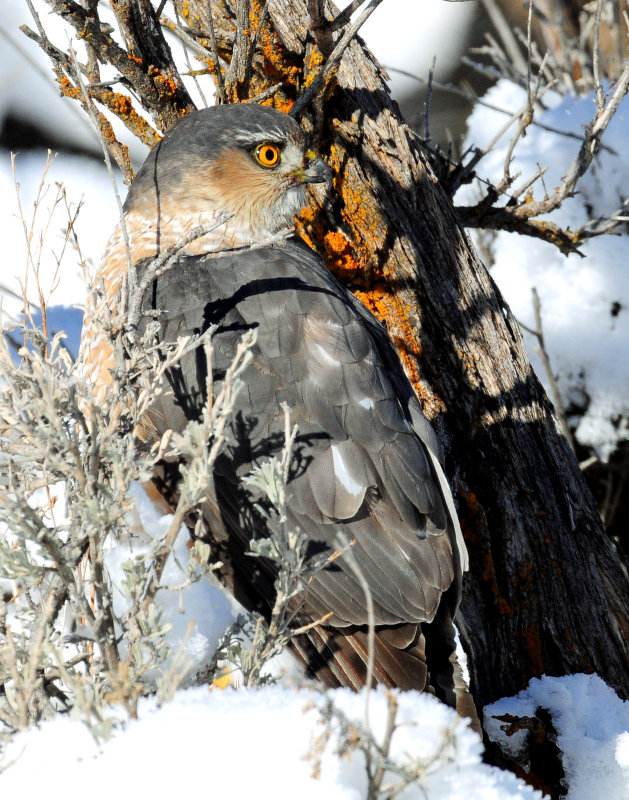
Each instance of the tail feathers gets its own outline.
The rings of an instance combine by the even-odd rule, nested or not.
[[[292,647],[294,654],[304,665],[308,673],[330,687],[346,686],[358,690],[365,686],[369,656],[367,628],[333,629],[321,627],[311,630],[307,636],[293,640]],[[416,689],[423,692],[427,687],[428,670],[426,662],[424,637],[419,626],[414,624],[385,628],[377,628],[375,636],[373,682],[391,688],[397,687],[404,690]]]
[[[482,735],[482,730],[473,699],[466,684],[456,654],[455,631],[447,601],[442,602],[432,623],[410,624],[376,628],[374,652],[373,683],[403,690],[427,691],[457,710],[461,716],[469,718],[471,727]],[[319,627],[310,630],[308,634],[292,639],[291,646],[293,653],[304,666],[307,673],[329,687],[348,687],[358,691],[366,685],[368,654],[368,633],[366,627],[338,629]]]

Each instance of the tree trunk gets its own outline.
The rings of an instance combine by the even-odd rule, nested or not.
[[[391,100],[378,65],[357,39],[350,44],[311,124],[319,136],[319,149],[334,170],[334,192],[330,203],[312,207],[302,216],[301,233],[332,269],[386,324],[429,418],[433,420],[444,446],[471,558],[460,615],[463,641],[469,657],[473,693],[479,706],[523,689],[534,675],[596,671],[625,698],[629,695],[629,628],[627,579],[576,461],[562,435],[550,403],[529,364],[517,324],[454,215],[451,204],[427,167],[418,143]],[[285,111],[331,51],[337,37],[326,23],[337,11],[318,0],[272,0],[268,4],[272,30],[262,28],[249,86],[239,81],[233,95],[254,95],[281,81],[273,103]],[[236,21],[215,3],[214,24],[221,54],[231,50]],[[189,14],[188,23],[207,29],[206,4],[198,4],[199,17]],[[252,0],[250,14],[254,30],[263,10]]]

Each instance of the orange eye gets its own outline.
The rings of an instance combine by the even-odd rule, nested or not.
[[[255,151],[255,157],[257,161],[261,166],[269,168],[276,167],[280,160],[280,150],[276,145],[266,143],[258,146]]]

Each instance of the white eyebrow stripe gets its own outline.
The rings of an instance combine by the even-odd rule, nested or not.
[[[287,138],[287,132],[278,127],[276,128],[265,129],[258,125],[254,130],[244,131],[239,132],[234,136],[234,140],[240,144],[254,144],[265,140],[275,141],[283,143]]]

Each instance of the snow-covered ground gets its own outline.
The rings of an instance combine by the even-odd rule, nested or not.
[[[151,698],[140,702],[138,720],[123,722],[123,713],[110,710],[115,723],[110,739],[97,743],[82,723],[65,717],[18,736],[0,756],[2,796],[67,797],[69,784],[97,798],[142,793],[158,798],[199,791],[227,797],[322,797],[357,800],[365,796],[365,768],[359,752],[342,759],[336,756],[337,728],[322,753],[320,775],[313,778],[316,738],[324,729],[318,709],[324,697],[310,690],[283,685],[252,691],[181,689],[170,702],[159,709]],[[629,396],[629,287],[627,237],[598,239],[583,246],[587,258],[565,257],[547,244],[500,233],[493,244],[495,278],[519,319],[532,325],[531,286],[536,286],[541,298],[546,344],[566,398],[591,399],[576,435],[605,457],[627,431]],[[485,710],[486,719],[506,713],[529,715],[539,706],[550,709],[564,759],[570,800],[592,800],[596,797],[629,799],[629,707],[594,675],[535,680],[518,698],[505,699]],[[400,696],[401,718],[407,723],[395,735],[392,749],[397,759],[431,758],[445,731],[455,728],[448,746],[427,771],[423,787],[409,787],[402,798],[498,800],[541,797],[511,775],[481,763],[481,742],[453,713],[430,697],[410,693]],[[54,205],[55,181],[62,181],[72,205],[85,201],[76,224],[83,255],[96,265],[118,214],[106,170],[93,159],[63,154],[53,164],[47,178],[50,187],[38,208],[37,232],[46,227],[47,210]],[[174,653],[182,648],[193,672],[207,663],[221,633],[238,610],[207,582],[174,595],[162,594],[163,612],[172,626],[169,637]],[[0,51],[0,75],[4,89],[0,111],[35,114],[78,146],[94,139],[40,75],[26,77],[24,61],[4,44]],[[61,252],[66,214],[58,204],[41,251],[40,281],[45,293],[55,287],[50,299],[54,325],[70,327],[75,353],[79,312],[70,307],[82,302],[85,292],[76,254],[68,249],[58,270],[53,252]],[[620,155],[606,152],[581,191],[596,213],[617,207],[629,182],[629,168],[624,157],[629,132],[626,103],[603,140]],[[26,253],[22,224],[17,214],[9,154],[0,151],[0,223],[4,254],[1,283],[20,296]],[[551,164],[546,185],[554,187],[578,145],[531,127],[512,171],[533,172],[538,162]],[[19,155],[16,168],[26,218],[30,220],[47,154],[34,152]],[[565,99],[544,115],[544,122],[578,132],[594,111],[592,101]],[[393,58],[405,51],[401,43],[391,55],[378,46],[377,36],[389,20],[377,14],[396,10],[395,1],[378,10],[365,34],[382,61],[425,75],[426,65]],[[494,113],[479,107],[470,120],[469,141],[478,144],[497,129]],[[364,698],[342,691],[328,694],[355,721],[362,721]],[[444,17],[442,32],[429,28],[424,46],[412,45],[413,52],[432,52],[433,44],[443,40],[450,49],[452,19]],[[574,199],[555,218],[574,227],[587,219],[582,197]],[[510,85],[500,84],[489,100],[514,110],[523,100]],[[371,721],[377,736],[382,737],[386,698],[377,692],[371,700]],[[138,494],[139,512],[157,534],[165,526]],[[28,19],[20,3],[3,10],[3,26]],[[505,151],[483,161],[481,175],[500,173]],[[3,299],[4,317],[19,315],[22,302],[7,291]],[[48,69],[38,50],[13,30],[13,36]],[[124,551],[113,552],[109,566],[116,581]],[[452,15],[466,6],[435,1],[430,4]],[[181,574],[174,558],[165,579],[176,584]],[[518,744],[489,723],[507,747]],[[29,298],[37,301],[32,273],[28,281]],[[40,252],[38,232],[31,249]],[[182,563],[186,548],[180,541]]]
[[[319,710],[326,699],[314,691],[277,687],[249,691],[209,690],[203,687],[180,691],[173,701],[158,709],[153,699],[140,702],[139,720],[127,722],[125,731],[114,733],[108,741],[97,745],[85,726],[64,717],[42,725],[40,729],[15,738],[4,757],[18,760],[0,778],[2,796],[66,798],[70,784],[98,800],[118,795],[162,798],[203,794],[236,800],[242,798],[357,800],[367,797],[364,759],[358,751],[341,758],[334,751],[342,745],[338,724],[334,723],[328,743],[317,738],[325,732],[324,718]],[[391,757],[402,764],[416,758],[425,760],[427,767],[422,785],[410,786],[401,796],[406,800],[531,800],[542,797],[512,775],[481,763],[482,743],[451,710],[429,696],[412,692],[399,694],[399,727],[393,739]],[[362,722],[364,697],[344,689],[329,693],[340,710],[358,723]],[[378,691],[370,697],[370,724],[379,741],[383,738],[387,709],[384,693]],[[321,760],[315,777],[316,758]],[[384,783],[397,779],[389,774]]]
[[[583,409],[575,435],[580,444],[591,446],[602,460],[606,460],[620,442],[629,437],[629,236],[625,227],[613,235],[599,236],[580,245],[584,258],[575,253],[565,257],[554,245],[513,233],[499,232],[489,244],[494,263],[491,272],[517,319],[531,329],[536,327],[531,292],[536,287],[541,301],[543,332],[553,371],[557,375],[564,406]],[[629,162],[626,157],[629,134],[629,100],[626,96],[603,137],[603,146],[592,167],[579,184],[577,196],[566,202],[548,218],[565,228],[578,229],[589,220],[615,212],[629,196]],[[549,166],[542,180],[550,195],[579,151],[580,142],[532,125],[515,149],[511,173],[519,176],[514,185],[521,184],[542,166]],[[579,135],[595,113],[593,97],[545,96],[551,107],[535,118],[550,127]],[[469,118],[465,146],[486,146],[509,117],[480,105]],[[501,81],[486,94],[486,102],[514,113],[525,105],[526,91],[507,81]],[[506,153],[514,130],[513,126],[480,164],[477,173],[494,184],[502,177]],[[524,335],[535,371],[549,390],[548,380],[536,350],[537,340],[525,331]],[[462,187],[454,201],[465,205],[478,197],[478,187]],[[543,188],[540,182],[535,187],[535,200],[543,199]]]
[[[108,719],[94,727],[98,740],[80,720],[62,715],[16,737],[0,753],[0,790],[3,796],[67,798],[68,783],[83,787],[96,800],[124,791],[125,797],[140,793],[161,800],[183,792],[208,791],[219,797],[329,798],[355,800],[366,797],[365,758],[359,750],[347,748],[348,740],[337,718],[324,711],[329,701],[355,725],[363,725],[366,698],[344,689],[323,693],[303,685],[294,674],[277,685],[254,690],[199,687],[177,690],[172,700],[159,707],[154,697],[140,700],[137,720],[129,720],[121,709],[109,707]],[[624,703],[594,674],[535,680],[516,697],[503,699],[485,708],[485,724],[492,737],[515,755],[521,749],[523,732],[508,738],[501,730],[500,715],[533,716],[539,706],[551,712],[569,788],[567,800],[593,800],[598,797],[629,799],[629,703]],[[422,778],[400,795],[406,800],[538,800],[542,797],[510,773],[483,764],[481,739],[451,710],[430,696],[411,692],[398,694],[399,710],[389,760],[399,766],[423,765]],[[239,611],[234,604],[208,583],[198,583],[180,592],[163,592],[158,595],[166,622],[173,626],[167,638],[175,654],[181,651],[193,674],[208,662],[218,637]],[[369,699],[369,725],[377,741],[383,742],[387,708],[386,693],[376,690]],[[166,582],[180,583],[185,572],[185,538],[181,537],[165,577]],[[159,533],[166,525],[138,490],[136,497],[143,524]],[[121,562],[132,553],[127,548],[112,550],[108,563],[114,586],[122,580]],[[122,594],[116,590],[117,614],[123,611]],[[399,778],[387,773],[384,784]]]
[[[340,758],[335,752],[342,745],[338,723],[332,723],[330,738],[322,748],[325,719],[321,712],[326,698],[314,690],[275,686],[261,689],[232,691],[200,687],[178,691],[173,700],[159,708],[153,698],[140,701],[139,718],[113,729],[109,739],[97,743],[84,724],[62,716],[14,739],[3,755],[3,765],[15,762],[0,775],[0,788],[4,797],[67,798],[69,785],[80,788],[96,800],[122,794],[128,797],[140,794],[160,800],[183,794],[209,792],[212,796],[230,798],[254,797],[287,800],[297,797],[357,800],[366,797],[365,762],[359,751]],[[528,691],[486,709],[486,715],[532,714],[539,705],[552,711],[569,787],[568,800],[626,800],[629,793],[629,703],[622,704],[596,676],[579,675],[533,681]],[[481,763],[482,742],[453,712],[430,696],[410,692],[399,694],[399,728],[394,735],[390,755],[399,765],[420,759],[426,763],[425,778],[402,793],[403,800],[531,800],[543,797],[509,773]],[[364,697],[343,689],[326,693],[341,711],[360,726],[363,716]],[[381,691],[373,693],[370,700],[370,725],[378,741],[383,741],[387,700]],[[315,774],[316,754],[321,766]]]

